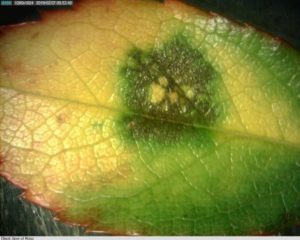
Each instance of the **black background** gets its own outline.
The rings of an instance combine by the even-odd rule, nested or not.
[[[237,22],[250,24],[260,30],[267,32],[284,40],[292,46],[300,51],[300,0],[185,0],[184,2],[194,5],[206,10],[214,12],[227,17]],[[72,235],[84,235],[84,229],[76,226],[69,226],[54,220],[51,212],[42,208],[29,203],[18,197],[22,192],[4,179],[0,179],[0,235]],[[4,25],[13,24],[40,19],[39,14],[41,10],[47,10],[56,9],[49,7],[44,8],[28,7],[0,7],[0,25]],[[300,235],[300,227],[295,226],[283,229],[277,235]],[[90,235],[102,235],[100,234],[87,234]]]

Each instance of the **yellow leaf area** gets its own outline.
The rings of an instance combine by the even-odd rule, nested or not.
[[[113,122],[120,113],[128,110],[122,101],[118,90],[120,84],[118,72],[130,48],[135,47],[147,50],[159,45],[176,33],[182,33],[192,37],[193,47],[200,49],[204,56],[221,75],[223,80],[219,83],[217,100],[223,108],[224,115],[211,130],[221,133],[228,133],[264,139],[268,141],[298,146],[300,142],[300,126],[298,116],[289,102],[289,91],[282,91],[282,86],[273,85],[274,71],[268,72],[259,60],[252,58],[251,52],[244,51],[243,40],[252,39],[257,48],[264,48],[271,53],[279,52],[284,57],[290,50],[283,50],[280,43],[251,29],[241,27],[231,23],[219,16],[212,16],[176,1],[167,1],[163,4],[156,1],[131,1],[127,0],[105,1],[80,1],[74,10],[59,11],[43,14],[42,21],[23,25],[4,28],[0,43],[1,158],[0,173],[14,183],[26,189],[25,198],[56,211],[67,208],[72,201],[65,193],[65,189],[72,188],[73,191],[85,189],[100,189],[102,184],[125,182],[132,175],[131,162],[139,153],[138,148],[133,146],[128,148],[124,139],[119,137]],[[160,102],[164,94],[161,87],[152,85],[151,102]],[[170,94],[171,101],[177,101],[176,94]],[[188,97],[194,93],[186,89]]]

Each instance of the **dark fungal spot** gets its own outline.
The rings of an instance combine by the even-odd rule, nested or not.
[[[173,141],[179,141],[182,136],[182,132],[193,134],[191,133],[195,130],[194,127],[183,124],[176,123],[167,121],[162,119],[158,119],[154,118],[150,119],[146,117],[140,116],[124,115],[121,121],[124,124],[126,132],[130,133],[130,136],[134,138],[132,139],[139,140],[141,139],[146,140],[163,141],[168,140],[168,142]]]
[[[120,92],[123,100],[126,106],[132,114],[127,114],[121,117],[120,124],[127,133],[135,139],[151,139],[167,141],[173,140],[177,140],[183,135],[195,130],[194,125],[208,126],[212,125],[215,121],[217,117],[217,112],[212,100],[215,89],[215,80],[218,75],[211,65],[207,62],[200,51],[194,48],[189,44],[188,40],[180,35],[176,35],[159,47],[151,49],[147,51],[137,48],[133,48],[129,52],[125,61],[120,70],[121,81],[122,81]]]
[[[31,37],[32,40],[38,37],[40,33],[38,32],[36,32],[32,34]]]
[[[58,113],[60,114],[56,115],[56,122],[59,124],[57,125],[61,125],[64,124],[67,120],[67,115],[64,113]]]

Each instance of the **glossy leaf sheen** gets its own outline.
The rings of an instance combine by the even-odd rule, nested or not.
[[[295,223],[300,215],[300,100],[300,54],[280,42],[251,28],[237,25],[219,16],[208,14],[175,1],[103,1],[81,1],[75,10],[44,14],[42,22],[4,28],[0,41],[1,160],[0,174],[15,184],[25,189],[23,197],[52,210],[61,221],[85,225],[90,230],[121,234],[176,235],[256,234],[262,231],[274,231],[287,222]]]

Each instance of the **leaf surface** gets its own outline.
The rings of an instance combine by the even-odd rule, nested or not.
[[[0,40],[1,159],[0,174],[24,189],[24,198],[53,210],[62,221],[85,225],[90,230],[102,230],[119,234],[170,235],[200,235],[247,234],[277,229],[287,219],[295,222],[300,214],[299,200],[300,166],[300,110],[299,95],[300,57],[298,53],[278,41],[251,28],[239,26],[219,16],[211,15],[175,1],[167,1],[163,4],[156,1],[82,1],[76,10],[45,14],[42,22],[6,28]]]

